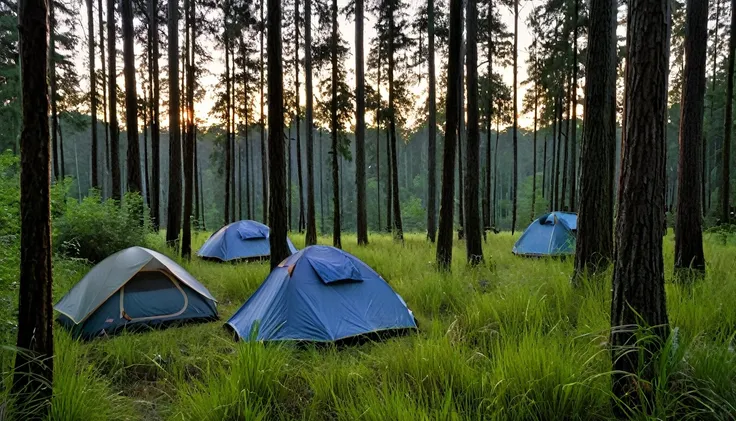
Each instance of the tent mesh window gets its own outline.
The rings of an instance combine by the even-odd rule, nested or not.
[[[141,271],[132,278],[121,290],[121,315],[132,321],[137,321],[161,319],[176,316],[183,313],[186,309],[188,304],[187,296],[179,284],[169,273],[162,271]]]

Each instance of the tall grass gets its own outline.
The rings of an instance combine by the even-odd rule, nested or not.
[[[522,259],[509,253],[516,238],[508,234],[490,235],[484,246],[486,264],[478,268],[467,268],[463,243],[455,244],[452,274],[437,273],[434,267],[435,251],[420,234],[407,234],[404,245],[394,242],[389,235],[372,235],[368,247],[359,247],[353,234],[342,237],[346,249],[377,270],[404,299],[417,317],[420,330],[415,334],[350,346],[279,346],[234,342],[221,325],[255,291],[268,273],[268,263],[222,264],[195,259],[181,263],[218,298],[221,321],[78,343],[62,333],[57,335],[56,419],[281,420],[507,420],[612,419],[611,370],[609,349],[610,275],[584,280],[580,288],[570,287],[571,260]],[[704,280],[687,288],[668,281],[666,289],[671,324],[677,333],[666,344],[662,355],[655,356],[659,377],[651,386],[657,403],[649,415],[625,407],[630,418],[729,419],[736,417],[736,357],[734,339],[736,328],[736,243],[706,235],[705,248],[709,271]],[[62,261],[55,263],[55,298],[60,298],[89,268],[80,262]],[[159,236],[148,236],[146,245],[178,259]],[[672,266],[672,240],[665,239],[666,267]],[[303,235],[291,235],[296,247],[303,247]],[[208,235],[199,233],[194,239],[196,246],[204,242]],[[322,244],[330,244],[330,238],[319,238]]]

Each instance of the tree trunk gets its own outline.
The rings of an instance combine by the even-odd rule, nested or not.
[[[299,1],[295,0],[295,83],[296,87],[295,91],[296,113],[296,143],[297,165],[297,170],[299,194],[299,206],[298,229],[300,233],[304,230],[306,224],[305,220],[304,197],[302,169],[301,141],[300,124],[300,100],[299,93],[300,89],[299,78]]]
[[[616,127],[615,114],[616,76],[616,28],[617,0],[593,0],[591,4],[589,30],[587,80],[585,87],[585,96],[580,194],[580,206],[578,214],[578,229],[576,247],[574,283],[587,272],[592,275],[605,271],[613,256],[613,225],[615,158]]]
[[[142,193],[142,188],[137,116],[137,89],[135,73],[133,10],[132,0],[121,0],[121,19],[123,35],[123,47],[126,113],[127,153],[127,191]]]
[[[307,246],[316,244],[317,239],[316,222],[314,168],[314,144],[313,103],[312,69],[311,34],[311,0],[305,0],[305,37],[304,41],[305,55],[305,77],[306,107],[305,116],[307,151],[307,218],[305,243]]]
[[[571,102],[571,89],[572,83],[568,80],[567,91],[567,96],[565,99],[565,107],[567,107],[565,114],[565,128],[562,173],[562,182],[561,201],[560,206],[562,210],[566,210],[568,193],[567,188],[570,164],[568,159],[569,149],[569,143],[571,118],[571,110],[570,106]]]
[[[200,166],[198,156],[198,145],[197,143],[196,128],[193,135],[194,139],[193,148],[193,157],[194,165],[193,163],[194,189],[194,219],[195,229],[203,230],[200,218],[201,213],[205,210],[200,208],[200,194],[202,193],[199,187],[200,179],[199,170]]]
[[[462,70],[460,59],[463,28],[463,21],[462,0],[450,0],[450,27],[449,50],[447,98],[446,103],[446,123],[443,160],[442,189],[440,208],[440,214],[436,256],[438,268],[447,271],[451,269],[453,241],[454,182],[455,168],[454,170],[457,129],[459,114],[457,110],[459,103],[459,74]]]
[[[157,0],[148,0],[149,28],[149,36],[151,40],[151,47],[152,55],[151,59],[152,93],[151,148],[151,178],[153,181],[150,186],[151,196],[151,213],[153,216],[153,226],[155,230],[159,230],[161,217],[160,204],[160,130],[159,93],[160,89],[159,76],[159,63],[158,65],[159,51],[158,14],[159,12]]]
[[[357,240],[359,245],[367,245],[368,241],[366,193],[365,150],[365,88],[363,38],[363,12],[364,4],[363,0],[356,0],[355,7],[356,22],[355,26],[356,60],[356,123],[355,144],[356,158],[355,163],[356,167],[357,221]]]
[[[56,36],[54,36],[56,24],[55,20],[53,0],[48,2],[50,15],[49,20],[49,42],[50,42],[48,62],[48,78],[50,86],[50,96],[51,118],[52,130],[51,128],[53,172],[54,179],[58,181],[64,177],[63,172],[60,176],[59,169],[60,166],[57,141],[58,125],[57,97],[56,64],[54,58],[56,54],[55,43]]]
[[[389,41],[388,62],[389,102],[390,116],[389,129],[391,141],[391,171],[393,206],[393,218],[394,238],[403,242],[403,232],[399,196],[398,167],[397,155],[396,120],[394,73],[395,67],[394,58],[395,41],[394,14],[393,5],[392,1],[389,5]]]
[[[101,65],[102,75],[102,102],[104,135],[105,157],[105,176],[103,181],[103,185],[106,186],[109,181],[110,169],[110,154],[109,133],[109,129],[107,117],[107,82],[106,77],[105,44],[103,22],[103,5],[102,0],[97,0],[98,12],[98,27],[99,45]],[[107,190],[106,195],[110,195],[109,189]],[[51,108],[55,108],[55,104],[53,104]]]
[[[707,43],[708,2],[688,0],[685,30],[685,61],[679,139],[679,152],[677,210],[675,229],[675,272],[681,280],[686,280],[690,274],[702,275],[705,269],[705,263],[702,240],[701,188],[702,164],[702,154],[704,100],[706,80],[706,49],[701,47]]]
[[[427,237],[430,242],[434,243],[436,238],[436,202],[437,196],[436,163],[437,159],[436,144],[436,134],[437,130],[436,113],[436,95],[435,48],[434,7],[434,0],[428,0],[428,81],[429,85],[428,90],[429,93],[428,104],[429,111],[428,116],[428,175],[427,206]]]
[[[98,155],[97,151],[98,147],[97,130],[97,90],[95,66],[95,49],[93,0],[86,0],[87,12],[88,36],[88,51],[89,69],[90,89],[91,147],[90,153],[91,159],[91,188],[99,189],[98,168]]]
[[[325,224],[325,216],[323,188],[323,168],[325,163],[323,155],[322,133],[322,129],[320,127],[319,133],[320,165],[319,164],[320,172],[319,176],[320,180],[319,186],[320,194],[320,216],[321,218],[320,231],[323,235]]]
[[[722,150],[721,210],[721,223],[730,223],[730,186],[731,136],[733,121],[734,71],[736,56],[736,0],[731,0],[731,18],[728,61],[726,76],[727,82],[725,104],[724,134]]]
[[[572,96],[572,117],[571,136],[570,140],[571,144],[570,177],[570,197],[569,208],[570,212],[575,212],[577,207],[577,114],[577,89],[578,67],[578,29],[579,7],[579,0],[575,0],[574,6],[573,46],[573,68],[571,94]]]
[[[194,17],[195,0],[185,0],[184,4],[186,40],[186,96],[185,105],[186,136],[184,140],[183,154],[184,160],[183,164],[184,174],[184,199],[183,222],[182,245],[181,249],[182,257],[188,260],[191,258],[191,220],[193,200],[193,182],[194,142],[194,55],[195,47],[193,34],[195,30]]]
[[[628,16],[626,90],[626,132],[622,152],[622,165],[616,226],[616,255],[614,263],[612,305],[611,309],[613,377],[613,392],[629,409],[647,405],[646,412],[655,405],[651,388],[645,389],[640,381],[652,381],[659,374],[655,366],[658,353],[669,332],[664,283],[664,269],[662,249],[662,228],[664,221],[664,190],[667,92],[670,28],[670,2],[666,0],[634,0],[629,3]],[[638,326],[650,329],[652,335],[646,344],[642,344],[636,332]],[[633,382],[629,373],[639,374],[641,380]],[[637,399],[644,394],[645,400]]]
[[[178,37],[178,0],[168,0],[168,32],[169,38],[168,47],[169,69],[169,127],[174,129],[169,131],[169,184],[166,240],[171,245],[177,245],[181,226],[181,208],[182,202],[181,165],[182,159],[179,127],[180,123],[179,107],[180,103],[179,82],[179,65],[178,56],[179,52]]]
[[[476,0],[467,0],[467,64],[466,68],[468,92],[467,97],[468,118],[467,143],[467,163],[465,189],[465,200],[468,211],[466,217],[466,248],[468,264],[477,265],[483,261],[481,226],[480,216],[478,212],[479,206],[479,194],[480,176],[479,172],[480,146],[478,95],[478,84],[477,29],[477,11]]]
[[[385,133],[386,137],[386,157],[387,155],[386,164],[388,171],[387,175],[388,177],[388,181],[386,184],[386,209],[387,218],[386,225],[386,232],[391,233],[393,224],[392,221],[392,179],[393,181],[392,174],[393,172],[391,162],[391,153],[390,136],[388,128]]]
[[[20,138],[21,171],[20,184],[21,233],[20,238],[20,285],[18,306],[17,349],[12,389],[20,409],[27,419],[40,420],[47,418],[51,407],[53,376],[53,333],[51,236],[50,209],[50,155],[48,81],[48,2],[41,0],[25,0],[20,2],[18,14],[19,52],[21,69],[22,127]]]
[[[331,64],[332,68],[331,87],[331,152],[332,174],[333,200],[333,246],[341,249],[340,190],[338,160],[338,132],[337,109],[337,96],[338,74],[337,52],[338,40],[337,14],[338,12],[336,0],[332,0],[331,13],[332,18],[331,23],[332,27],[331,42]]]
[[[224,220],[223,225],[228,225],[232,220],[230,212],[232,199],[231,194],[231,170],[232,160],[230,142],[231,135],[230,131],[231,125],[231,103],[232,97],[230,87],[231,86],[230,79],[230,31],[226,17],[224,24],[224,30],[225,64],[225,76],[226,90],[225,94],[226,110],[225,122],[226,126],[224,147],[225,151],[225,181],[224,214]],[[231,12],[226,9],[225,14],[227,15]]]
[[[535,220],[536,193],[537,169],[537,144],[538,112],[538,95],[539,91],[538,80],[535,76],[534,85],[534,105],[533,128],[533,141],[532,156],[533,164],[532,187],[532,192],[530,216],[530,222]],[[534,59],[536,60],[536,55]]]
[[[271,167],[269,180],[271,192],[282,192],[286,189],[285,156],[285,143],[283,137],[283,86],[281,30],[281,2],[277,0],[268,0],[268,95],[269,111],[268,115],[269,137],[268,157]],[[271,269],[275,268],[281,261],[291,254],[287,245],[287,228],[285,194],[272,194],[270,198],[269,215],[270,239],[270,263]]]
[[[465,226],[464,191],[464,183],[463,166],[464,162],[462,153],[463,133],[462,125],[464,127],[464,103],[463,99],[464,89],[462,74],[462,61],[461,64],[461,75],[459,83],[460,87],[458,113],[459,111],[458,120],[459,124],[457,140],[458,189],[458,214],[459,222],[458,239],[462,241],[465,237]],[[464,51],[462,56],[465,56]]]
[[[269,172],[268,153],[265,135],[265,125],[264,116],[265,112],[264,95],[264,59],[263,55],[264,51],[264,33],[266,29],[263,13],[264,0],[260,0],[260,20],[261,24],[260,33],[260,128],[262,176],[262,213],[264,222],[269,219]]]
[[[493,164],[494,169],[493,176],[493,202],[492,206],[493,214],[492,226],[496,227],[495,226],[497,221],[496,216],[499,212],[498,205],[498,199],[499,197],[497,188],[498,186],[497,179],[498,181],[498,166],[499,144],[500,131],[499,124],[499,119],[496,119],[496,132],[495,145],[494,149],[495,153],[493,156],[494,163]],[[499,115],[502,110],[499,106]]]
[[[518,88],[518,38],[519,0],[514,0],[514,38],[513,73],[513,174],[512,225],[511,230],[513,235],[515,231],[517,216],[518,184]]]
[[[382,110],[380,89],[381,83],[381,46],[379,42],[378,49],[377,80],[376,89],[378,100],[377,108],[375,112],[376,126],[376,157],[377,189],[376,206],[378,218],[378,226],[377,231],[382,230],[381,219],[381,205],[380,201],[381,195],[380,182],[381,178],[380,165],[380,138],[381,116],[381,108]]]
[[[549,210],[551,212],[556,210],[557,180],[556,168],[557,160],[557,105],[558,103],[556,98],[554,98],[552,129],[552,137],[551,142],[552,144],[550,170],[550,181],[549,192],[548,192],[550,200],[549,201],[550,205]]]
[[[543,166],[541,188],[542,186],[542,197],[547,200],[546,192],[547,170],[547,155],[548,141],[546,133],[545,135],[543,151],[543,158],[542,162]]]

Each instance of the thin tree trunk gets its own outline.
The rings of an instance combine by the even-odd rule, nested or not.
[[[728,60],[726,76],[727,82],[725,104],[724,133],[722,152],[721,207],[721,223],[730,223],[730,185],[731,137],[733,122],[734,71],[736,59],[736,0],[731,0],[731,17],[730,34],[728,52]]]
[[[194,163],[193,169],[194,183],[194,219],[195,229],[202,229],[200,214],[204,211],[200,207],[200,195],[201,193],[199,185],[200,181],[200,166],[198,156],[198,147],[196,134],[196,130],[195,128],[193,148],[195,150],[193,151],[194,155],[193,159]]]
[[[320,172],[320,181],[319,185],[320,193],[320,218],[321,216],[320,232],[324,234],[325,220],[324,204],[323,185],[323,168],[325,163],[323,155],[323,149],[324,149],[322,141],[322,130],[320,127],[319,132],[320,166],[319,164]]]
[[[543,158],[542,162],[543,166],[541,187],[542,189],[542,198],[547,199],[546,193],[547,169],[547,153],[548,141],[546,133],[545,135],[543,151]]]
[[[570,163],[568,159],[569,151],[569,139],[570,135],[571,113],[570,105],[571,101],[571,89],[572,83],[568,82],[567,89],[567,94],[564,107],[566,107],[565,114],[565,129],[563,151],[562,180],[562,188],[560,200],[560,206],[562,210],[566,210],[568,193],[567,188],[568,184]]]
[[[393,216],[394,238],[403,242],[403,232],[399,196],[398,168],[397,153],[396,124],[395,90],[394,81],[394,74],[395,66],[394,59],[395,39],[394,16],[393,3],[389,3],[389,43],[388,60],[389,104],[390,114],[389,129],[391,140],[392,193],[393,199]]]
[[[464,164],[462,152],[464,117],[464,103],[463,99],[464,93],[464,87],[462,73],[462,62],[461,65],[461,74],[459,83],[460,89],[459,102],[459,114],[458,118],[459,124],[457,139],[457,149],[458,181],[458,212],[459,222],[458,239],[462,241],[465,237],[465,226],[464,191],[464,181],[463,168]],[[463,47],[463,56],[465,56],[464,52],[465,48]]]
[[[62,178],[64,178],[66,173],[65,170],[65,160],[64,156],[63,137],[63,133],[61,125],[61,120],[60,115],[57,119],[57,125],[59,140],[59,146],[60,170]]]
[[[19,50],[21,69],[22,127],[20,137],[20,156],[21,162],[20,189],[21,228],[20,237],[20,285],[18,305],[17,349],[24,351],[16,353],[12,390],[22,413],[29,419],[47,419],[51,406],[53,375],[53,332],[51,235],[50,210],[50,155],[48,81],[48,2],[41,0],[25,0],[19,4],[18,18]]]
[[[152,95],[151,147],[152,162],[151,163],[151,177],[153,181],[150,186],[151,196],[151,213],[153,216],[153,226],[155,230],[159,230],[161,214],[160,205],[160,184],[161,180],[160,171],[160,130],[159,93],[160,89],[159,76],[159,66],[158,61],[159,57],[158,8],[158,4],[156,0],[148,0],[149,26],[149,37],[151,41],[152,58],[151,56]]]
[[[59,169],[60,165],[59,158],[57,141],[58,123],[57,98],[56,64],[54,58],[56,56],[55,41],[55,29],[56,25],[54,11],[53,0],[48,2],[50,15],[49,18],[49,46],[48,69],[49,73],[48,77],[50,88],[51,125],[52,123],[51,136],[52,140],[51,144],[52,148],[53,172],[54,179],[58,181],[64,177],[63,172],[60,177]]]
[[[669,333],[664,284],[664,266],[662,250],[662,227],[664,223],[664,191],[667,89],[670,29],[670,2],[666,0],[631,0],[628,10],[626,92],[626,133],[622,151],[622,165],[616,226],[616,249],[614,263],[612,304],[611,308],[613,379],[613,393],[629,408],[649,406],[641,409],[647,412],[655,405],[653,391],[640,388],[641,382],[654,380],[658,374],[655,359]],[[647,326],[652,337],[643,345],[636,332],[638,326]],[[629,373],[638,374],[642,380],[633,382]]]
[[[105,47],[105,43],[103,23],[103,5],[102,0],[97,0],[98,12],[98,26],[99,44],[102,75],[102,102],[104,135],[105,155],[105,176],[103,181],[103,185],[106,186],[109,181],[110,169],[110,155],[109,132],[107,113],[107,89],[106,70]],[[110,191],[106,191],[106,195],[110,195]],[[52,107],[56,106],[54,103]]]
[[[708,2],[688,0],[685,30],[685,60],[679,140],[679,151],[677,210],[675,229],[675,267],[677,276],[684,281],[692,274],[701,275],[705,272],[705,260],[703,251],[702,236],[701,191],[702,161],[702,156],[704,99],[706,82],[706,49],[701,47],[707,43]]]
[[[514,0],[514,45],[513,68],[513,157],[513,174],[512,225],[511,230],[513,235],[515,231],[517,216],[518,184],[518,88],[518,38],[519,0]]]
[[[178,0],[168,0],[168,30],[169,86],[169,127],[174,129],[169,132],[169,180],[167,226],[166,240],[171,245],[177,245],[181,228],[181,207],[182,203],[181,180],[181,169],[182,155],[179,129],[180,125],[179,104],[180,100],[179,85],[179,65],[178,56],[179,52],[178,37]]]
[[[264,18],[264,0],[260,0],[260,20],[261,24],[260,33],[260,130],[261,148],[262,160],[261,164],[262,170],[262,213],[264,222],[268,221],[269,211],[269,199],[268,152],[266,143],[264,113],[265,115],[264,92],[264,70],[265,68],[263,60],[264,46],[264,33],[266,29]]]
[[[338,133],[337,110],[337,95],[338,73],[337,52],[338,42],[337,38],[338,34],[337,17],[338,10],[336,0],[332,0],[331,13],[332,18],[331,23],[332,27],[331,44],[331,64],[332,68],[331,89],[331,146],[332,179],[333,195],[333,246],[341,249],[341,225],[340,202],[340,186],[338,162]]]
[[[300,120],[300,99],[299,95],[300,91],[299,76],[299,1],[295,0],[295,82],[296,88],[295,92],[296,112],[296,143],[297,165],[297,170],[299,194],[299,206],[298,231],[302,232],[306,225],[305,216],[303,183],[301,145]]]
[[[142,192],[141,172],[137,117],[137,89],[135,71],[133,12],[132,0],[121,0],[121,19],[123,35],[123,47],[126,113],[127,153],[127,190],[131,192]]]
[[[392,174],[391,155],[390,134],[388,128],[385,133],[386,137],[386,157],[387,155],[386,163],[388,170],[387,177],[388,175],[388,181],[386,184],[386,212],[387,216],[386,227],[386,232],[392,232],[392,187]]]
[[[86,0],[87,12],[88,36],[88,52],[89,68],[90,90],[90,115],[91,121],[90,125],[91,135],[91,148],[90,152],[91,160],[91,188],[99,189],[98,167],[97,118],[97,90],[95,66],[95,50],[93,0]]]
[[[498,207],[498,199],[499,197],[497,188],[498,186],[497,179],[498,181],[498,166],[499,144],[500,131],[499,122],[500,119],[496,119],[496,134],[495,145],[494,149],[495,153],[493,157],[494,162],[493,185],[493,203],[492,207],[494,214],[492,224],[495,228],[497,222],[496,215],[500,213]],[[499,106],[499,116],[502,111]]]
[[[575,0],[574,5],[573,47],[573,69],[571,93],[572,97],[572,117],[571,136],[570,140],[571,144],[570,176],[570,200],[569,208],[570,212],[575,212],[577,207],[577,164],[578,160],[577,155],[577,94],[578,62],[578,29],[579,7],[579,0]]]
[[[356,24],[355,31],[356,55],[356,122],[355,145],[356,158],[355,163],[356,178],[357,208],[357,240],[359,245],[368,245],[368,239],[366,193],[365,148],[365,92],[363,24],[364,4],[363,0],[356,0],[355,5]]]
[[[434,0],[428,0],[428,81],[429,85],[428,89],[429,93],[428,104],[429,109],[428,118],[428,179],[427,202],[427,239],[434,244],[436,236],[436,202],[437,196],[436,163],[437,159],[436,144],[437,121],[436,120],[436,90],[435,53]]]
[[[182,257],[188,260],[191,258],[191,220],[193,200],[193,188],[194,138],[194,112],[193,108],[194,104],[194,71],[193,67],[194,51],[194,39],[192,34],[195,30],[194,21],[194,14],[195,0],[185,0],[184,5],[185,20],[186,68],[186,90],[185,109],[186,135],[184,139],[183,153],[184,185],[184,199],[182,245],[181,249]]]
[[[312,64],[311,41],[311,0],[305,0],[305,37],[304,41],[305,57],[305,83],[306,103],[305,118],[307,149],[307,218],[305,242],[307,246],[316,244],[317,238],[316,226],[315,195],[314,168],[314,139],[313,108]]]
[[[466,249],[468,263],[472,265],[480,264],[483,260],[481,225],[478,200],[480,179],[479,169],[480,153],[480,142],[478,96],[477,22],[477,11],[476,0],[467,0],[467,64],[466,68],[468,92],[467,97],[468,119],[467,144],[467,164],[465,188],[465,200],[468,210],[466,217]]]
[[[449,50],[447,98],[446,103],[446,124],[444,146],[441,202],[436,257],[438,269],[447,271],[451,269],[453,241],[454,182],[455,168],[454,170],[457,131],[459,114],[457,111],[460,87],[458,74],[462,71],[462,65],[460,61],[463,26],[462,0],[450,0],[450,27]]]
[[[379,42],[378,49],[377,80],[376,89],[378,100],[377,108],[375,113],[376,125],[376,155],[377,177],[377,200],[376,204],[378,219],[378,226],[377,231],[382,230],[381,219],[381,205],[380,200],[381,196],[380,179],[381,181],[380,170],[380,143],[381,111],[382,107],[380,87],[381,87],[381,46]]]
[[[537,82],[539,81],[535,77],[534,84],[534,105],[533,128],[533,140],[532,157],[533,163],[532,188],[532,192],[530,216],[530,222],[535,219],[536,196],[537,166],[537,144],[538,112],[538,96],[539,90]]]
[[[227,20],[226,18],[224,25],[225,66],[225,78],[226,90],[225,94],[226,108],[226,114],[225,121],[226,127],[224,149],[225,147],[225,175],[224,220],[223,224],[228,225],[232,220],[230,213],[231,205],[231,181],[231,166],[232,160],[230,144],[231,112],[230,69],[230,64],[229,29]],[[229,14],[228,10],[225,14]]]

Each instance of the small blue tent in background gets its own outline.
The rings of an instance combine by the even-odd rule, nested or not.
[[[217,318],[216,301],[207,289],[180,266],[163,254],[141,247],[132,247],[118,252],[105,259],[93,268],[56,304],[55,308],[60,314],[57,320],[75,335],[90,338],[103,334],[110,334],[122,328],[136,326],[155,326],[174,321],[208,320]]]
[[[235,260],[254,260],[265,259],[270,256],[269,227],[261,223],[250,220],[244,220],[229,224],[221,228],[210,237],[198,251],[198,256],[207,259],[217,260],[225,262]],[[287,237],[287,242],[292,254],[298,251]]]
[[[339,249],[326,246],[310,246],[285,259],[266,279],[260,287],[230,319],[227,323],[242,340],[277,341],[287,340],[300,341],[329,342],[380,331],[406,329],[417,329],[413,315],[401,297],[372,269],[357,258]]]
[[[574,254],[576,241],[575,233],[577,228],[577,215],[573,213],[559,212],[553,212],[544,215],[533,222],[525,231],[514,246],[512,252],[517,255],[526,256],[561,256]]]

